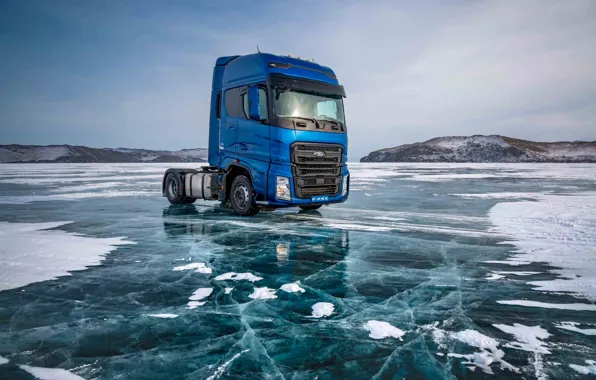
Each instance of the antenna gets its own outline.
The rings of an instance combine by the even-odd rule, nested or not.
[[[257,44],[257,49],[258,53],[261,53],[258,46]]]

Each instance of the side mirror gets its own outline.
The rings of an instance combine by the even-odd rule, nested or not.
[[[259,90],[258,86],[252,86],[248,89],[249,111],[249,115],[250,119],[258,121],[262,120],[260,113],[259,100]]]

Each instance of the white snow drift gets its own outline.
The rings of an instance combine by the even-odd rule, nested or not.
[[[0,222],[0,291],[24,286],[32,283],[45,281],[68,275],[73,271],[83,270],[90,266],[100,265],[102,258],[120,245],[136,243],[124,240],[126,237],[102,238],[90,237],[54,229],[73,222],[25,223],[14,223]]]
[[[523,265],[530,262],[546,263],[556,268],[551,271],[559,276],[556,280],[532,281],[528,283],[534,285],[536,290],[551,292],[569,292],[590,300],[596,300],[596,249],[594,245],[596,238],[596,192],[587,192],[576,195],[543,195],[538,202],[513,202],[499,203],[490,210],[489,216],[497,232],[509,236],[513,240],[505,242],[517,246],[517,254],[504,262],[513,265]]]

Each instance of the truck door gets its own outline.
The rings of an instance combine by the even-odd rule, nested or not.
[[[237,145],[237,149],[236,153],[240,156],[266,162],[270,162],[270,129],[268,124],[254,120],[249,119],[248,86],[242,89],[241,98],[241,108],[237,123],[237,134],[236,139]],[[259,86],[259,103],[260,113],[266,119],[268,114],[267,99],[267,92],[264,84]]]
[[[220,123],[219,136],[219,148],[220,152],[233,154],[236,153],[236,131],[238,115],[239,101],[239,96],[240,88],[232,88],[224,91],[224,106]],[[223,157],[221,153],[219,157]]]

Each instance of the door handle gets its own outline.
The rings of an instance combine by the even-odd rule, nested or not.
[[[240,143],[239,145],[239,149],[245,151],[249,150],[248,149],[247,145],[243,143]]]

